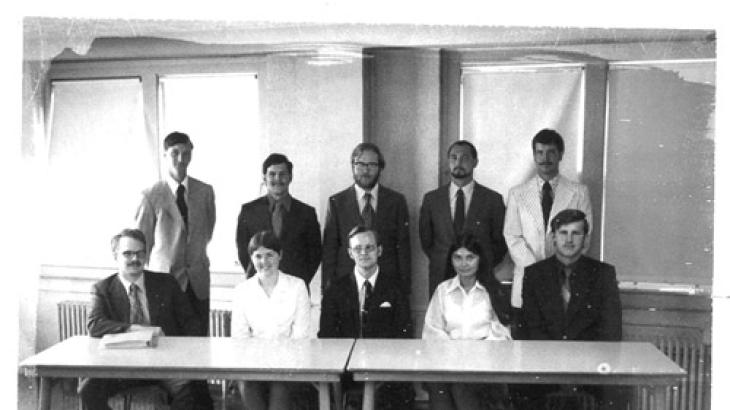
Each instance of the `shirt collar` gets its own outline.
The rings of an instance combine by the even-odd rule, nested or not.
[[[358,272],[356,267],[354,268],[353,268],[357,286],[358,291],[362,288],[364,283],[366,279],[360,274]],[[375,272],[367,279],[371,284],[374,289],[376,283],[379,272],[379,266],[377,266]]]
[[[291,207],[292,200],[291,195],[287,193],[287,194],[282,197],[279,201],[283,204],[286,211],[289,212]],[[269,206],[269,210],[273,212],[275,205],[277,201],[271,196],[267,194],[267,198]]]
[[[364,200],[363,196],[367,191],[355,183],[354,186],[356,193],[356,198],[359,200],[357,201]],[[378,195],[379,189],[379,183],[376,183],[374,187],[369,191],[371,195],[371,202],[377,202]]]
[[[129,294],[129,291],[131,283],[135,283],[143,294],[146,293],[145,290],[145,282],[144,280],[145,276],[144,271],[136,281],[132,282],[128,280],[120,273],[117,275],[122,284],[124,288],[126,293]]]
[[[181,183],[179,183],[175,180],[168,174],[166,174],[165,179],[173,194],[176,195],[177,191],[179,185],[183,185],[185,188],[185,192],[186,196],[189,191],[189,178],[186,174],[186,176]]]
[[[548,181],[553,191],[555,190],[558,185],[560,178],[560,174],[558,173],[557,175]],[[542,190],[543,185],[545,181],[537,174],[535,176],[535,180],[539,190]]]
[[[475,181],[473,180],[467,184],[462,187],[459,187],[452,181],[449,186],[449,197],[453,199],[456,195],[459,189],[463,189],[462,190],[467,197],[471,197],[475,186]]]
[[[461,290],[465,294],[467,293],[461,284],[458,275],[448,280],[446,289],[447,293],[450,293],[457,290]],[[486,292],[485,287],[477,280],[473,289],[481,290]]]

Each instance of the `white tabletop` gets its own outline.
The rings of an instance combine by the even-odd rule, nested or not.
[[[379,339],[357,339],[347,367],[357,381],[451,381],[474,382],[596,384],[669,385],[681,380],[687,373],[649,343],[623,342],[529,341],[481,341],[459,340]]]
[[[99,377],[144,378],[229,379],[244,378],[250,380],[324,381],[337,382],[344,370],[354,339],[334,339],[272,340],[205,337],[160,337],[158,346],[153,348],[121,349],[104,349],[99,346],[99,339],[76,335],[24,361],[20,365],[28,375],[52,377]]]

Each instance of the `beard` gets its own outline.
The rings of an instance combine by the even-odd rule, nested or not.
[[[355,183],[362,188],[368,190],[372,189],[377,183],[379,179],[379,172],[374,175],[363,174],[359,175],[355,174],[354,179]]]

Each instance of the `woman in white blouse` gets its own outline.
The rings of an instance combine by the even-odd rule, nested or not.
[[[234,289],[231,331],[233,338],[247,338],[251,337],[267,339],[292,338],[308,338],[310,311],[310,301],[305,283],[300,279],[279,271],[279,262],[283,256],[280,240],[270,231],[263,231],[253,235],[247,247],[256,273]],[[290,409],[288,383],[275,382],[244,381],[240,383],[244,404],[247,410],[259,410]]]
[[[509,305],[509,292],[501,289],[487,261],[479,256],[482,252],[481,246],[473,235],[467,234],[457,238],[448,253],[446,272],[447,279],[438,286],[431,299],[425,318],[422,339],[468,339],[489,341],[494,340],[511,340],[510,331],[503,323],[508,323]],[[454,409],[462,410],[479,409],[503,409],[510,408],[506,385],[468,384],[454,384],[438,383],[427,385],[430,398],[430,408],[435,410]]]

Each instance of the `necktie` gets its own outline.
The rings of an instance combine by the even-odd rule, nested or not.
[[[365,204],[362,211],[362,222],[367,228],[373,228],[374,212],[371,202],[372,197],[371,193],[367,192],[364,194]]]
[[[185,185],[179,184],[177,189],[176,196],[176,201],[178,208],[186,226],[188,225],[188,209],[185,200]]]
[[[285,209],[281,201],[276,201],[272,215],[272,227],[275,234],[277,238],[281,238],[281,232],[282,228]]]
[[[561,272],[561,294],[563,301],[563,305],[565,312],[567,310],[571,296],[570,281],[571,271],[568,267],[564,267]]]
[[[542,198],[541,203],[545,230],[547,230],[551,208],[553,203],[552,190],[550,183],[546,181],[542,187]]]
[[[136,284],[132,283],[129,290],[130,308],[130,323],[144,325],[146,321],[145,322],[144,314],[141,301],[139,295],[139,288]]]
[[[462,234],[464,224],[465,216],[465,202],[464,193],[462,189],[458,189],[456,198],[456,202],[454,214],[454,230],[456,235]]]
[[[361,335],[367,321],[368,310],[369,306],[369,301],[372,295],[372,285],[367,279],[362,286],[361,305]]]

